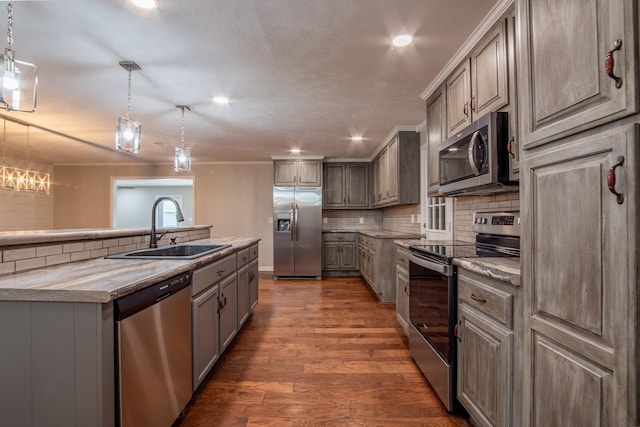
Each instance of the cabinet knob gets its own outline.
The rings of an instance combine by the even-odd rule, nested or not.
[[[219,270],[218,269],[217,274],[220,276],[226,271],[223,269]]]

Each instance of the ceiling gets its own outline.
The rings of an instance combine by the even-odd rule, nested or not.
[[[172,163],[174,147],[180,144],[181,111],[174,106],[184,104],[192,108],[184,116],[185,145],[192,147],[193,162],[246,161],[268,161],[273,156],[288,156],[290,148],[300,148],[303,156],[325,156],[329,158],[369,158],[396,126],[416,126],[425,120],[425,105],[420,95],[497,1],[491,0],[159,0],[159,9],[142,10],[126,0],[46,0],[14,2],[14,47],[16,59],[38,65],[38,96],[36,113],[0,112],[10,118],[31,124],[27,143],[24,129],[8,122],[2,148],[6,155],[54,164],[150,162]],[[127,111],[127,71],[118,65],[121,60],[135,61],[142,69],[132,73],[131,119],[142,123],[142,146],[138,155],[114,151],[115,121]],[[390,40],[400,32],[414,35],[413,43],[403,48],[391,47]],[[6,1],[0,4],[0,34],[6,33]],[[219,94],[230,98],[229,105],[215,105],[211,99]],[[363,142],[350,142],[350,136],[363,136]]]

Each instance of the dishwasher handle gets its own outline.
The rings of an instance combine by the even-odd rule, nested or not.
[[[191,285],[191,272],[186,272],[152,285],[128,295],[119,298],[114,301],[114,315],[115,321],[120,321],[135,314],[156,303],[167,298],[181,290]]]

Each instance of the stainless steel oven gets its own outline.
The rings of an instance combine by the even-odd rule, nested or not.
[[[409,345],[411,355],[449,412],[457,412],[462,409],[456,398],[456,340],[454,330],[457,318],[457,268],[452,261],[456,258],[494,257],[519,257],[519,212],[487,212],[473,214],[473,230],[477,233],[475,242],[455,241],[429,241],[410,246],[409,283]]]

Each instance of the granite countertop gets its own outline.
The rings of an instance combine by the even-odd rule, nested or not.
[[[195,269],[215,261],[258,242],[259,238],[216,237],[189,242],[199,244],[231,244],[232,246],[214,253],[190,260],[129,260],[100,258],[32,270],[0,277],[0,301],[43,301],[105,303],[181,273]]]
[[[497,257],[479,258],[454,258],[453,263],[461,268],[498,280],[510,283],[515,286],[520,286],[520,257],[511,257],[509,258]]]
[[[16,231],[0,232],[0,247],[25,244],[46,243],[50,243],[63,241],[108,238],[135,235],[144,235],[150,233],[150,227],[140,228],[106,229],[102,228],[96,229],[76,229],[44,230]],[[170,228],[171,230],[182,231],[189,231],[205,229],[211,229],[212,225],[195,225],[193,226],[185,226]],[[165,231],[165,228],[158,228],[158,233]]]
[[[405,239],[414,238],[412,237],[419,238],[419,234],[413,234],[409,233],[386,230],[376,229],[323,229],[322,232],[325,233],[356,233],[364,235],[375,238]]]

